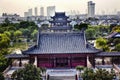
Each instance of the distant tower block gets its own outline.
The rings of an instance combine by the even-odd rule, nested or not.
[[[44,7],[40,7],[40,16],[44,16]]]
[[[28,17],[29,16],[28,12],[24,12],[24,17]]]
[[[37,7],[35,7],[34,11],[35,9],[35,16],[38,16],[37,12],[38,13]]]
[[[29,9],[28,11],[28,15],[30,16],[34,16],[32,14],[32,9]]]
[[[95,3],[94,3],[91,1],[89,1],[88,4],[88,17],[94,17],[95,15]]]

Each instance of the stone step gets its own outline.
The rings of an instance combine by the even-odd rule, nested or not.
[[[75,76],[50,76],[49,80],[75,80]]]

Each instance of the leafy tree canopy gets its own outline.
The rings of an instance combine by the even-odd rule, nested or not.
[[[120,32],[120,26],[117,26],[113,28],[112,31],[113,32]]]
[[[12,78],[16,78],[18,80],[42,80],[41,77],[41,70],[35,66],[31,64],[29,64],[24,67],[26,68],[20,69],[16,71],[12,74]]]
[[[91,28],[89,29],[87,29],[86,32],[86,37],[89,41],[89,39],[92,40],[90,39],[95,39],[96,35],[96,30]]]
[[[18,30],[14,32],[14,36],[17,37],[21,36],[22,34],[23,33],[19,30]]]
[[[107,40],[101,37],[97,39],[96,42],[96,47],[98,48],[102,48],[107,45]]]
[[[115,48],[116,51],[120,51],[120,43],[116,45]]]
[[[84,23],[82,23],[79,25],[77,24],[73,27],[78,30],[87,29],[88,28],[88,24]]]
[[[2,73],[0,73],[0,80],[5,80],[5,79]]]
[[[84,69],[84,67],[82,66],[77,66],[76,69],[80,71]]]
[[[0,49],[7,48],[8,48],[10,41],[9,37],[5,34],[0,34]]]
[[[82,75],[83,80],[113,80],[115,73],[112,68],[111,72],[106,71],[105,68],[103,71],[102,69],[98,69],[95,71],[92,69],[86,68],[84,71],[84,73]]]

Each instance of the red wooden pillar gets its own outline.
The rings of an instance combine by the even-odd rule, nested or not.
[[[22,62],[20,57],[19,62],[19,67],[21,67],[22,66]]]
[[[85,67],[87,67],[87,56],[83,57],[86,59],[84,59],[85,61]]]
[[[56,58],[54,56],[54,67],[56,67]]]
[[[9,61],[7,62],[11,62],[10,63],[11,68],[13,66],[12,63],[12,59],[11,58],[7,60]]]
[[[71,67],[70,57],[68,57],[68,67]]]
[[[47,79],[45,80],[49,80],[50,76],[48,75],[47,74]]]
[[[95,67],[95,57],[92,57],[92,60],[93,64],[92,63],[94,69]]]
[[[76,74],[75,76],[75,80],[78,80],[78,78]]]
[[[102,57],[102,65],[104,65],[105,64],[104,57]]]
[[[71,65],[71,69],[73,67],[73,63],[72,65],[73,61],[73,57],[71,57],[71,62],[70,60]]]
[[[111,59],[112,66],[114,62],[113,61],[113,56]],[[119,64],[119,61],[118,62]]]

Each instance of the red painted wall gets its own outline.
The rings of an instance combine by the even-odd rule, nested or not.
[[[54,59],[57,58],[64,58],[62,57],[66,58],[66,57],[71,60],[67,61],[69,62],[67,67],[76,67],[78,65],[84,66],[88,63],[86,63],[86,58],[88,54],[83,54],[79,53],[81,54],[49,54],[35,55],[31,55],[31,57],[36,56],[37,56],[38,60],[37,65],[39,67],[54,68],[56,68],[56,65]],[[89,56],[94,56],[94,54],[89,54]]]

